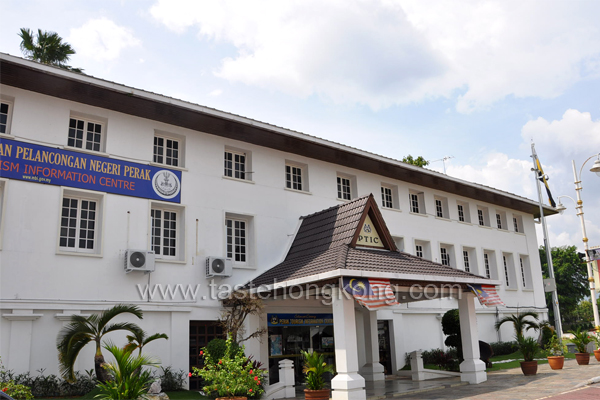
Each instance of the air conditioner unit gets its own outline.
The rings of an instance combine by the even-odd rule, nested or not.
[[[155,255],[153,251],[141,250],[134,250],[130,249],[125,252],[124,268],[126,273],[134,271],[141,271],[147,273],[155,271]]]
[[[232,264],[232,260],[230,259],[219,257],[206,257],[206,277],[213,277],[217,276],[222,277],[230,277],[232,274],[233,265]]]

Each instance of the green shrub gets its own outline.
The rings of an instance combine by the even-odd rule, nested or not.
[[[185,382],[185,379],[188,375],[188,371],[180,370],[175,372],[170,365],[166,367],[160,367],[161,371],[157,374],[157,378],[161,379],[161,387],[163,392],[179,391],[182,390]]]
[[[206,362],[210,359],[217,360],[221,359],[225,356],[227,343],[225,339],[219,338],[215,338],[208,343],[204,350],[206,351],[207,355],[210,355],[210,357],[205,357]],[[232,350],[231,354],[235,354],[240,346],[236,342],[232,341],[231,346],[231,350]]]
[[[518,342],[514,341],[508,342],[494,342],[490,343],[494,354],[494,356],[499,356],[511,354],[519,350]]]
[[[33,395],[32,395],[30,387],[21,384],[17,384],[13,381],[4,382],[0,383],[1,388],[2,392],[3,392],[15,399],[23,399],[28,400],[33,399]]]
[[[103,383],[97,383],[101,393],[97,397],[102,399],[119,400],[137,399],[146,394],[153,380],[153,378],[150,371],[141,369],[145,366],[157,366],[157,362],[149,357],[141,355],[133,356],[130,350],[123,349],[111,343],[104,346],[113,356],[116,362],[108,363],[105,367],[114,379]]]

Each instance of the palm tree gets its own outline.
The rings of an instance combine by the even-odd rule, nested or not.
[[[22,39],[20,46],[21,50],[26,58],[46,64],[55,66],[75,72],[81,73],[83,70],[79,68],[74,68],[66,64],[71,56],[76,53],[69,43],[63,42],[61,37],[57,33],[48,31],[43,31],[39,29],[36,36],[29,28],[21,28],[19,35]]]
[[[503,324],[507,322],[513,323],[515,331],[517,341],[523,340],[523,330],[526,329],[526,330],[535,329],[535,330],[539,329],[539,324],[537,323],[538,317],[538,313],[534,311],[528,311],[521,313],[517,313],[516,315],[506,316],[495,323],[495,329],[498,331]],[[528,320],[526,317],[532,317],[535,321]]]
[[[141,355],[143,347],[149,343],[153,341],[158,339],[163,338],[168,340],[168,336],[163,333],[157,333],[146,338],[146,331],[141,330],[130,335],[127,335],[128,344],[123,347],[125,351],[133,352],[135,349],[139,349],[139,355]]]
[[[141,319],[143,314],[139,307],[132,305],[119,304],[99,314],[93,314],[88,317],[84,317],[80,315],[73,315],[71,318],[71,323],[61,329],[57,338],[57,347],[59,355],[59,369],[61,374],[64,379],[70,382],[75,381],[74,370],[74,364],[82,348],[86,346],[89,342],[94,341],[96,345],[96,351],[94,359],[96,375],[97,379],[101,382],[105,382],[109,379],[108,371],[104,369],[105,360],[101,350],[101,341],[104,335],[111,332],[119,330],[126,330],[136,335],[142,330],[138,325],[128,322],[114,323],[108,324],[112,319],[118,315],[124,313],[130,313]]]

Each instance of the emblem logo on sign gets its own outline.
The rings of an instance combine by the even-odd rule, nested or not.
[[[371,233],[372,230],[370,225],[365,223],[363,228],[366,233]]]
[[[170,199],[175,197],[179,194],[180,188],[180,182],[177,176],[172,172],[168,170],[160,170],[153,175],[152,182],[154,191],[161,197],[166,199]]]

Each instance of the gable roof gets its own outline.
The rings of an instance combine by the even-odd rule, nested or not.
[[[434,277],[436,281],[445,280],[453,282],[457,279],[479,283],[487,283],[491,281],[486,278],[398,251],[374,199],[371,194],[347,203],[329,208],[301,218],[302,223],[284,261],[256,277],[248,284],[250,287],[267,286],[288,281],[312,277],[314,282],[322,279],[324,273],[338,270],[345,276],[364,276],[396,278],[406,280],[408,276],[415,281],[426,281]],[[385,250],[356,247],[357,239],[367,215],[369,215],[384,244]]]

